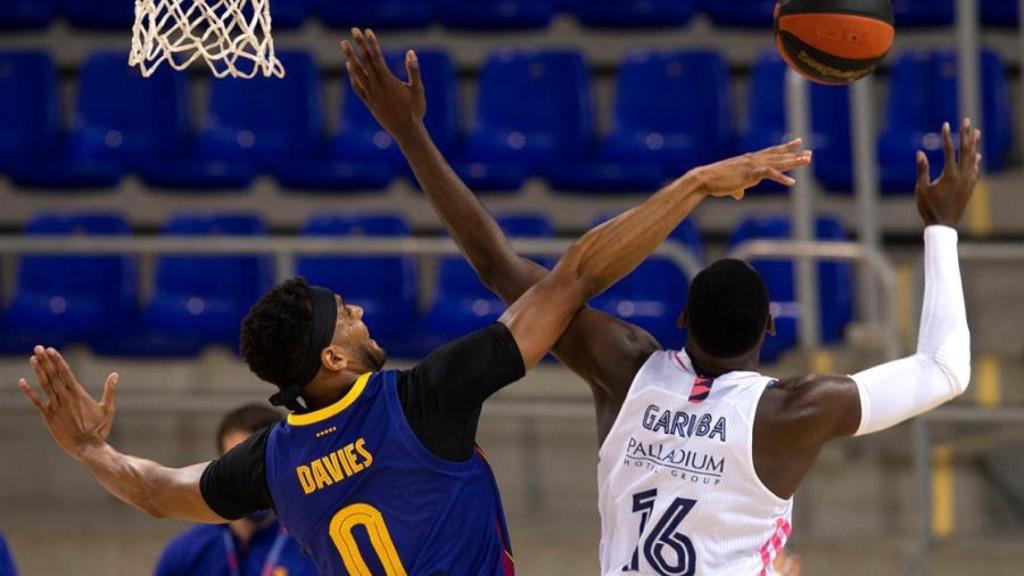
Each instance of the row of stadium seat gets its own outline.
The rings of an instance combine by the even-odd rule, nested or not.
[[[201,127],[196,133],[189,125],[191,99],[186,76],[165,69],[143,80],[121,54],[101,53],[88,58],[80,73],[72,127],[62,130],[57,76],[50,58],[40,53],[0,53],[0,171],[23,188],[65,189],[114,187],[125,173],[137,173],[149,187],[203,191],[247,188],[258,174],[274,175],[286,189],[314,191],[362,191],[386,188],[395,176],[410,176],[400,152],[344,80],[340,132],[326,138],[321,76],[310,55],[286,51],[279,54],[289,71],[285,79],[213,80]],[[498,52],[489,57],[480,74],[476,117],[468,134],[460,133],[457,74],[447,53],[427,50],[419,54],[430,106],[426,124],[436,141],[471,186],[480,191],[519,189],[528,177],[543,177],[557,190],[582,193],[651,190],[686,170],[733,154],[779,143],[785,134],[784,63],[772,50],[755,65],[749,95],[747,128],[737,136],[733,123],[729,70],[723,59],[713,52],[657,52],[638,50],[629,53],[619,69],[611,133],[598,138],[594,118],[589,70],[581,55],[571,52]],[[957,68],[953,52],[908,52],[893,62],[888,106],[878,150],[883,191],[907,194],[914,186],[914,151],[924,147],[939,170],[940,143],[935,134],[943,121],[958,123]],[[840,192],[852,189],[850,127],[834,119],[848,116],[848,88],[812,87],[813,135],[809,144],[816,152],[815,174],[826,187]],[[1010,91],[1003,61],[986,51],[982,61],[987,167],[997,172],[1013,146]],[[391,52],[386,58],[398,74],[404,75],[402,55]]]
[[[272,257],[164,256],[156,260],[151,298],[139,304],[140,271],[135,257],[40,255],[20,258],[15,290],[0,318],[0,354],[24,354],[39,342],[57,346],[85,342],[99,354],[135,356],[184,356],[197,354],[207,345],[237,346],[239,325],[246,311],[273,283]],[[437,345],[496,320],[505,306],[484,288],[466,262],[457,257],[441,259],[433,304],[421,315],[417,302],[418,269],[414,258],[407,256],[301,257],[296,264],[297,275],[340,292],[348,301],[362,306],[373,335],[395,355],[417,357]],[[644,326],[666,346],[681,346],[683,336],[674,325],[686,298],[688,281],[683,271],[667,258],[653,257],[591,305]],[[848,263],[823,263],[820,267],[822,326],[825,342],[839,341],[852,315],[852,269]],[[795,294],[792,263],[774,260],[755,264],[768,283],[773,301],[781,304],[777,335],[766,343],[765,358],[770,361],[796,343],[796,323],[792,313]],[[409,236],[410,229],[402,219],[389,215],[327,216],[314,217],[301,232],[311,236]],[[129,225],[117,215],[38,216],[25,228],[26,235],[130,235]],[[165,235],[265,235],[260,219],[244,215],[176,216],[162,230]],[[754,238],[786,238],[791,227],[786,217],[762,217],[743,221],[730,239],[733,246]],[[499,219],[508,234],[518,237],[552,237],[551,224],[538,216],[516,215]],[[671,236],[703,261],[703,248],[699,230],[687,220]],[[817,226],[820,239],[843,240],[846,235],[836,220],[822,219]]]
[[[271,5],[274,27],[279,29],[299,27],[308,18],[316,16],[328,27],[345,28],[352,26],[405,29],[426,28],[436,20],[452,29],[481,30],[536,29],[547,27],[557,13],[572,13],[583,25],[607,28],[684,26],[699,12],[707,13],[716,24],[723,26],[771,27],[775,0],[580,0],[398,0],[272,0]],[[59,14],[75,27],[87,29],[129,29],[134,21],[134,3],[122,0],[0,0],[0,29],[26,29],[47,27]],[[954,0],[893,0],[897,27],[950,25],[954,18]],[[981,13],[984,24],[996,26],[1016,26],[1018,19],[1018,0],[982,0]]]

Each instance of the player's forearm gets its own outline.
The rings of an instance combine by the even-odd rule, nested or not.
[[[202,502],[199,490],[199,480],[206,465],[198,465],[182,469],[171,469],[149,460],[123,454],[107,443],[99,443],[82,450],[76,457],[105,489],[117,498],[154,517],[161,518],[176,518],[199,522],[219,523],[223,521]]]
[[[560,273],[569,274],[580,284],[580,289],[585,301],[598,295],[633,270],[656,249],[691,211],[707,196],[701,171],[691,171],[656,193],[640,205],[593,229],[576,242],[559,263]]]
[[[452,237],[483,283],[507,302],[513,302],[531,286],[545,276],[547,272],[544,268],[516,254],[503,231],[485,207],[451,167],[434,143],[422,123],[417,123],[395,136],[421,187]]]
[[[880,366],[853,376],[861,395],[861,424],[857,434],[865,434],[880,431],[935,408],[965,392],[969,384],[971,373],[970,337],[959,266],[956,231],[949,227],[933,226],[925,231],[925,290],[917,351],[914,356]]]

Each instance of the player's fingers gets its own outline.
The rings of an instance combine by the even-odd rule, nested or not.
[[[406,55],[406,67],[408,75],[410,87],[417,92],[423,92],[423,87],[420,66],[417,55],[414,50],[409,50]]]
[[[926,154],[922,151],[919,150],[916,155],[917,175],[917,183],[918,189],[924,190],[930,183],[930,169],[928,160]]]
[[[346,68],[349,74],[349,78],[354,90],[355,90],[360,97],[365,98],[366,94],[366,87],[368,83],[368,79],[365,71],[351,60],[346,63]]]
[[[46,412],[46,406],[24,378],[19,380],[18,385],[23,394],[26,396],[40,413],[40,414],[45,416]]]
[[[377,70],[378,74],[383,75],[387,74],[389,69],[387,64],[384,58],[378,41],[375,34],[372,29],[368,29],[366,34],[370,50],[371,57],[373,65]]]
[[[970,158],[973,156],[969,149],[973,138],[973,132],[971,128],[971,121],[969,117],[964,117],[961,123],[958,159],[958,165],[961,170],[969,166]]]
[[[365,70],[370,78],[374,77],[376,73],[372,64],[372,59],[370,55],[370,49],[366,38],[362,31],[357,28],[352,28],[352,34],[358,48],[359,56]]]
[[[43,367],[38,355],[33,355],[30,359],[30,365],[42,389],[47,396],[50,403],[59,402],[59,397],[57,391],[51,383],[49,376]]]
[[[101,400],[100,405],[109,408],[111,410],[115,408],[116,399],[119,376],[117,373],[111,373],[105,382],[103,395]]]
[[[945,162],[945,170],[948,171],[953,170],[956,166],[956,162],[950,124],[947,122],[943,124],[942,134]]]
[[[75,377],[73,372],[61,354],[53,348],[48,348],[47,352],[55,366],[56,374],[66,388],[70,390],[77,389],[85,392],[80,384]]]
[[[55,358],[51,354],[52,348],[42,349],[42,353],[36,353],[40,364],[45,372],[54,391],[62,399],[66,398],[72,389],[65,381],[61,374]]]
[[[785,186],[792,186],[796,184],[796,180],[786,175],[774,168],[768,168],[766,172],[762,176],[762,178],[774,181]]]
[[[796,138],[788,142],[762,150],[763,153],[776,154],[781,154],[798,151],[803,144],[802,138]]]
[[[778,170],[783,172],[791,170],[811,164],[813,158],[813,154],[810,150],[799,154],[792,154],[784,155],[772,161],[771,166]]]
[[[350,73],[350,74],[359,73],[365,75],[366,73],[364,65],[357,55],[351,43],[347,40],[341,42],[341,46],[346,56],[346,66]]]

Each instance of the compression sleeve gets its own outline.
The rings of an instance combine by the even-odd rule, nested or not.
[[[968,388],[971,372],[970,335],[967,319],[959,265],[957,232],[951,227],[931,226],[925,229],[925,289],[916,355],[870,369],[852,376],[858,387],[861,403],[861,422],[856,435],[868,434],[884,430],[932,409],[960,395]]]

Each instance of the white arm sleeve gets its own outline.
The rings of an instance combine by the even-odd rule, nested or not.
[[[852,376],[858,387],[861,404],[861,421],[856,436],[884,430],[932,409],[962,394],[968,387],[971,373],[970,334],[967,320],[959,265],[957,232],[950,227],[931,226],[925,229],[925,288],[917,351],[913,356],[872,368]]]

